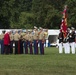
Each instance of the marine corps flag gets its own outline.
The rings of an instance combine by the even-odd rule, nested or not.
[[[60,27],[60,29],[63,33],[65,38],[67,35],[67,4],[66,6],[65,4],[64,9],[62,13],[63,17],[62,15],[62,21]]]

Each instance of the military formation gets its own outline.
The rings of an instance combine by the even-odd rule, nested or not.
[[[19,30],[4,32],[6,31],[2,31],[1,35],[0,36],[0,49],[1,47],[0,52],[2,54],[40,54],[44,55],[44,49],[45,37],[46,35],[42,27],[39,27],[39,30],[35,25],[34,28],[31,32],[31,30],[27,30],[24,32],[21,30],[17,31]],[[39,48],[38,46],[39,44]]]
[[[69,53],[74,54],[76,53],[75,51],[76,41],[76,37],[75,28],[73,27],[72,26],[70,30],[70,28],[67,29],[67,33],[65,38],[63,31],[61,29],[58,37],[59,41],[59,52],[60,54],[64,52],[66,54],[71,54]]]

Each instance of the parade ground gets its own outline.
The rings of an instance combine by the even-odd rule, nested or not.
[[[43,55],[38,54],[38,55],[23,54],[19,55],[20,54],[16,55],[12,54],[13,55],[0,55],[0,75],[76,75],[76,54],[66,54],[62,53],[64,54],[59,54],[58,52],[58,48],[54,47],[48,47],[50,48],[45,48],[45,54]]]

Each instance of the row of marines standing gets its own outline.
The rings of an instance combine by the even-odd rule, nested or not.
[[[3,32],[0,36],[1,51],[1,54],[14,54],[12,53],[19,54],[24,54],[22,53],[28,54],[30,51],[30,54],[39,54],[39,51],[41,55],[42,54],[44,54],[44,49],[45,35],[43,30],[44,29],[40,27],[39,30],[40,28],[39,32],[38,29],[35,25],[34,30],[33,32],[26,30],[26,31],[24,34],[21,29],[19,32],[16,30],[14,35],[12,32],[12,31],[4,33],[6,32],[4,30]],[[15,51],[13,48],[13,44],[15,44]],[[38,48],[38,42],[40,46],[40,50]],[[28,48],[29,46],[29,50]],[[33,49],[34,47],[34,51]]]
[[[76,41],[76,37],[75,28],[73,27],[71,27],[71,31],[69,27],[67,30],[67,33],[65,38],[64,35],[65,35],[61,30],[58,37],[59,41],[59,53],[63,53],[63,50],[64,50],[65,55],[66,54],[71,54],[69,53],[75,54],[75,49]],[[64,48],[64,49],[63,49],[63,48]]]

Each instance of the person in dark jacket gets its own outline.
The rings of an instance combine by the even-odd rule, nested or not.
[[[72,29],[71,27],[72,31],[69,36],[69,41],[71,48],[72,55],[73,54],[75,54],[75,28],[72,27]]]
[[[13,54],[13,42],[14,38],[13,31],[10,31],[10,35],[9,33],[10,37],[10,54]]]
[[[59,53],[63,53],[63,33],[61,29],[58,37],[59,41]]]

